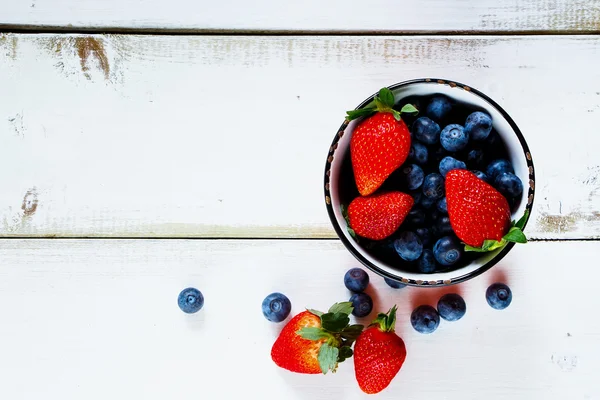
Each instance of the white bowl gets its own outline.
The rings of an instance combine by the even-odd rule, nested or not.
[[[336,135],[330,148],[325,169],[325,200],[330,219],[336,232],[348,250],[362,263],[372,271],[384,277],[393,279],[409,285],[436,287],[458,283],[472,278],[486,271],[503,258],[514,247],[513,242],[500,249],[489,253],[484,253],[466,266],[450,271],[427,274],[403,270],[397,266],[378,259],[359,244],[348,232],[346,222],[342,213],[339,186],[343,163],[348,163],[350,139],[353,131],[359,120],[349,122],[344,121]],[[513,120],[497,103],[481,92],[461,83],[437,79],[419,79],[398,83],[388,87],[394,94],[396,103],[409,96],[429,96],[435,94],[442,94],[456,101],[488,112],[492,117],[494,129],[502,139],[508,152],[508,156],[513,165],[516,175],[522,180],[524,187],[522,198],[517,201],[518,206],[513,211],[513,219],[519,219],[527,209],[531,213],[534,197],[535,179],[532,157],[524,137]],[[374,94],[361,103],[357,108],[362,108],[373,100]],[[346,168],[343,173],[351,172]]]

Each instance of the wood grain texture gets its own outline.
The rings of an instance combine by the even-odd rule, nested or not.
[[[106,28],[161,29],[196,31],[246,30],[255,31],[290,31],[429,32],[453,32],[460,31],[483,32],[543,31],[550,32],[573,31],[598,31],[600,27],[600,3],[596,0],[508,0],[500,2],[492,0],[469,1],[465,0],[446,1],[442,0],[426,0],[415,2],[384,0],[376,0],[368,2],[333,0],[326,1],[310,0],[289,3],[284,7],[274,0],[255,0],[251,5],[235,0],[228,0],[207,3],[190,0],[176,0],[168,2],[157,0],[49,0],[34,0],[22,1],[0,0],[0,7],[3,11],[0,22],[6,25],[32,27],[47,26],[68,28]]]
[[[195,394],[205,398],[317,399],[364,399],[355,382],[352,362],[342,364],[337,374],[324,376],[299,376],[277,368],[270,360],[270,349],[282,325],[270,323],[261,315],[261,302],[268,293],[279,290],[290,297],[294,314],[308,307],[324,309],[337,301],[345,301],[349,295],[343,284],[343,273],[358,264],[338,241],[30,240],[0,240],[0,311],[1,397],[8,399],[60,398],[65,399],[145,398],[149,399],[188,398]],[[599,297],[592,295],[597,288],[596,275],[572,283],[578,267],[567,273],[565,267],[573,264],[574,253],[579,261],[595,259],[600,249],[599,242],[572,242],[564,243],[534,243],[516,248],[488,273],[459,286],[439,290],[419,288],[391,289],[374,273],[367,291],[373,296],[377,309],[386,310],[393,304],[400,306],[396,330],[406,342],[408,354],[404,367],[388,389],[377,397],[383,399],[546,399],[597,399],[600,395],[597,372],[600,367],[600,320],[594,317],[600,305]],[[419,304],[435,304],[443,293],[460,292],[467,302],[467,315],[456,323],[442,321],[438,330],[429,336],[416,333],[409,324],[409,313]],[[488,307],[484,295],[486,287],[495,280],[510,283],[514,300],[508,309],[499,312]],[[179,291],[188,286],[198,287],[205,295],[205,306],[198,314],[186,315],[175,304]]]
[[[600,234],[600,164],[595,150],[600,144],[597,130],[600,107],[600,40],[597,36],[557,37],[289,37],[107,36],[3,34],[0,38],[0,154],[2,189],[0,193],[0,234],[6,236],[177,237],[334,237],[323,202],[322,177],[327,151],[345,112],[382,86],[417,77],[442,77],[466,83],[491,96],[508,111],[525,134],[535,160],[537,184],[533,219],[527,230],[530,237],[560,239],[597,238]]]

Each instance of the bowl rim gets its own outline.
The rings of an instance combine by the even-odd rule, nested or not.
[[[448,279],[442,280],[427,280],[428,274],[423,274],[423,279],[412,279],[393,275],[382,269],[364,257],[348,239],[343,233],[343,229],[338,222],[334,212],[329,190],[330,174],[335,151],[338,146],[338,142],[344,134],[350,121],[344,120],[331,144],[325,166],[324,181],[324,194],[327,211],[331,222],[338,237],[351,254],[366,267],[382,277],[398,281],[410,286],[425,287],[440,287],[452,285],[467,281],[482,274],[490,269],[505,257],[515,244],[510,242],[486,263],[471,272]],[[481,97],[500,113],[516,134],[524,154],[528,169],[529,175],[527,202],[525,209],[530,212],[524,225],[524,229],[531,216],[534,201],[535,183],[535,169],[529,147],[522,133],[512,118],[498,103],[482,92],[470,86],[451,80],[432,78],[417,78],[396,83],[387,87],[392,91],[412,84],[423,83],[442,85],[447,85],[453,88],[457,87]],[[355,109],[360,109],[372,101],[376,93],[374,93],[358,105]],[[456,272],[461,273],[459,268]]]

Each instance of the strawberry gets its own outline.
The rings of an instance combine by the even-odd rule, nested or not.
[[[360,388],[364,392],[370,394],[378,393],[387,387],[403,365],[406,357],[406,348],[403,341],[394,331],[397,309],[395,305],[386,314],[380,313],[370,326],[357,338],[354,348],[354,357],[355,375]]]
[[[466,244],[465,250],[482,252],[489,251],[502,247],[510,242],[526,243],[527,240],[522,230],[528,217],[528,212],[517,222],[511,222],[511,210],[505,197],[493,187],[467,170],[456,169],[448,172],[445,183],[447,206],[451,226],[456,235]]]
[[[347,213],[349,226],[358,236],[374,240],[381,240],[391,235],[399,228],[413,205],[414,201],[410,195],[395,191],[390,192],[384,192],[365,197],[359,197],[354,199],[348,207]]]
[[[408,127],[401,119],[401,112],[413,113],[418,111],[411,105],[407,105],[399,112],[393,109],[395,100],[392,91],[384,87],[375,98],[372,104],[364,108],[347,112],[347,120],[368,116],[354,129],[350,142],[350,151],[355,180],[359,192],[363,197],[374,193],[390,175],[394,171],[402,165],[408,156],[411,145],[411,139]]]
[[[335,303],[326,314],[315,310],[306,310],[293,317],[286,325],[273,345],[271,352],[271,356],[276,365],[293,372],[308,374],[326,373],[330,370],[335,372],[339,363],[352,356],[351,346],[362,331],[363,325],[349,325],[349,316],[353,310],[352,303],[348,302]]]

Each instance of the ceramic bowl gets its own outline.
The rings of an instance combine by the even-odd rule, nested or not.
[[[361,263],[374,272],[384,277],[389,278],[414,286],[436,287],[454,284],[465,281],[479,275],[488,270],[505,256],[513,247],[515,243],[510,243],[505,247],[489,253],[478,253],[475,259],[464,266],[450,271],[425,274],[403,269],[399,257],[398,262],[386,261],[366,249],[350,235],[340,205],[349,203],[344,187],[350,182],[354,184],[349,151],[350,137],[359,120],[349,122],[344,121],[334,138],[326,161],[324,181],[325,188],[324,197],[330,219],[337,234],[345,246]],[[465,104],[474,109],[485,110],[492,116],[494,129],[502,140],[515,170],[515,174],[522,180],[524,188],[522,197],[516,201],[513,211],[513,219],[519,219],[527,210],[531,211],[534,199],[535,178],[532,157],[524,137],[512,118],[493,100],[481,92],[469,86],[457,82],[438,79],[418,79],[399,83],[389,86],[394,94],[397,103],[408,97],[442,94],[457,102]],[[360,104],[357,108],[362,108],[373,100],[375,93]]]

